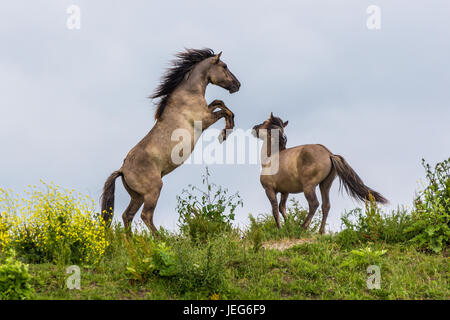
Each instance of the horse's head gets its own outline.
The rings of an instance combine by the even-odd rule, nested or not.
[[[272,112],[268,119],[263,122],[260,124],[253,127],[252,133],[255,137],[260,139],[265,140],[267,136],[267,133],[273,132],[273,130],[278,130],[279,132],[279,137],[281,138],[280,142],[281,144],[281,140],[284,140],[284,145],[286,141],[287,140],[285,135],[284,134],[284,128],[288,125],[288,121],[284,122],[281,118],[275,116],[274,117]]]
[[[210,66],[208,70],[208,78],[211,83],[219,86],[227,90],[231,93],[237,92],[239,89],[241,84],[224,62],[219,59],[222,53],[221,51],[219,54],[215,56],[210,58]]]

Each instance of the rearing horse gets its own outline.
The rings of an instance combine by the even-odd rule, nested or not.
[[[226,129],[234,128],[234,115],[221,100],[214,100],[209,106],[205,99],[205,91],[209,83],[217,85],[233,93],[238,91],[240,87],[240,82],[220,59],[221,53],[217,55],[210,49],[189,49],[177,54],[172,66],[163,77],[159,86],[150,98],[160,98],[155,114],[156,123],[150,131],[127,155],[121,168],[110,175],[104,185],[101,203],[102,217],[109,224],[113,216],[115,183],[116,178],[121,176],[124,187],[132,198],[122,216],[125,229],[129,230],[133,218],[140,207],[144,205],[141,217],[148,228],[156,235],[157,230],[153,222],[153,216],[163,183],[162,177],[174,170],[190,155],[200,135],[194,132],[194,122],[201,122],[201,131],[205,130],[221,118],[226,118],[226,126],[222,134],[222,140],[226,139]],[[184,147],[181,163],[172,159],[174,149],[180,141],[173,141],[172,134],[176,129],[181,129],[190,134],[187,151]]]

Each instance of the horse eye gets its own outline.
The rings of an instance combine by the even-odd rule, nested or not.
[[[223,68],[226,69],[227,69],[227,65],[224,65]]]

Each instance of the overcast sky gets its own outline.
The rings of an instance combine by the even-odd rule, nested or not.
[[[43,0],[37,1],[11,0],[0,3],[0,186],[22,191],[28,184],[37,184],[41,178],[98,198],[105,180],[111,172],[119,168],[126,154],[153,126],[154,103],[145,97],[153,92],[173,55],[185,47],[209,47],[217,52],[223,51],[222,58],[242,84],[240,92],[231,95],[221,88],[209,86],[206,100],[221,99],[235,112],[236,127],[246,130],[266,119],[271,111],[290,123],[286,129],[288,147],[310,143],[324,143],[333,153],[342,155],[369,186],[383,194],[391,202],[386,211],[401,205],[410,205],[424,173],[420,163],[423,156],[431,165],[448,158],[450,149],[450,86],[450,3],[444,0],[312,1],[183,1]],[[210,167],[213,181],[240,193],[245,205],[236,213],[239,225],[248,224],[248,214],[270,213],[270,205],[259,182],[259,166],[248,165],[214,165]],[[184,165],[163,179],[164,185],[155,213],[155,225],[175,230],[177,224],[176,197],[189,183],[200,185],[204,165]],[[339,230],[341,213],[358,205],[347,196],[339,194],[337,179],[331,189],[331,209],[328,221],[331,229]],[[377,4],[381,10],[381,30],[368,30],[366,8]],[[81,29],[68,30],[66,23],[69,16],[66,11],[72,3],[81,8]],[[116,191],[116,216],[119,220],[130,198],[118,179]],[[222,120],[213,127],[220,129],[225,125]],[[304,195],[294,196],[306,205]]]

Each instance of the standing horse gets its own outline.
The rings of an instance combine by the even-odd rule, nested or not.
[[[315,191],[317,185],[319,185],[322,199],[322,210],[323,216],[319,232],[324,234],[327,216],[330,209],[329,192],[334,179],[337,174],[343,186],[349,195],[358,200],[367,200],[372,196],[378,203],[387,203],[386,199],[380,194],[365,185],[361,179],[345,160],[342,156],[333,154],[325,146],[318,144],[311,144],[298,146],[286,149],[286,138],[284,130],[288,123],[283,121],[271,113],[269,119],[253,127],[253,134],[264,141],[261,154],[263,164],[267,153],[267,160],[271,162],[278,161],[277,172],[270,174],[261,174],[260,180],[272,207],[272,212],[278,228],[281,228],[278,210],[286,220],[286,203],[289,193],[304,193],[309,206],[309,213],[302,226],[306,230],[309,226],[315,212],[319,206]],[[277,200],[277,193],[281,193],[281,199],[278,207]]]
[[[155,114],[156,123],[150,131],[127,155],[121,168],[110,175],[104,185],[101,203],[102,217],[109,224],[113,216],[115,183],[116,178],[121,177],[124,187],[132,198],[122,216],[125,228],[128,230],[135,214],[143,204],[142,219],[153,234],[158,234],[153,222],[153,216],[163,183],[161,178],[175,169],[190,155],[200,135],[194,132],[194,122],[201,122],[201,132],[222,118],[226,118],[226,126],[222,134],[222,142],[226,137],[226,129],[234,128],[234,115],[221,100],[216,100],[208,105],[204,97],[207,85],[211,83],[226,89],[231,93],[237,92],[240,87],[240,82],[220,59],[221,53],[217,55],[210,49],[189,49],[176,55],[176,59],[163,77],[159,86],[150,98],[160,98]],[[173,140],[173,132],[178,129],[188,133],[189,140],[187,149],[183,148],[182,161],[173,161],[173,152],[180,142]]]

